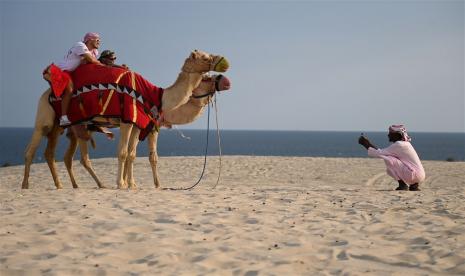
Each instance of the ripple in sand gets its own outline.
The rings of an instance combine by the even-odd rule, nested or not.
[[[251,218],[252,219],[247,219],[245,222],[245,223],[250,224],[257,224],[259,221],[257,219]]]
[[[46,253],[38,255],[32,257],[32,259],[37,260],[45,260],[54,258],[58,255],[50,253],[49,253]]]
[[[258,275],[258,271],[254,271],[256,270],[252,271],[248,271],[243,275],[246,276],[257,276]]]
[[[167,218],[161,218],[153,220],[157,223],[164,223],[170,224],[174,224],[178,223],[174,220]]]

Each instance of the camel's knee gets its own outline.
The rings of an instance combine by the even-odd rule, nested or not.
[[[150,152],[149,155],[149,161],[152,166],[156,166],[158,161],[158,157],[157,153],[153,152]]]
[[[45,159],[48,163],[53,162],[54,162],[54,151],[50,150],[51,149],[46,149],[45,153],[44,154]]]
[[[66,152],[63,159],[65,164],[68,165],[68,164],[72,164],[74,156],[74,153]]]
[[[42,133],[36,129],[33,134],[30,142],[26,148],[25,152],[24,153],[25,163],[31,163],[35,155],[37,149],[39,145],[42,138]]]
[[[118,153],[118,160],[124,162],[127,160],[128,156],[128,152],[126,151],[122,151]]]
[[[46,125],[42,126],[41,130],[42,136],[46,136],[50,133],[53,128],[53,124],[49,124],[51,125]]]
[[[135,149],[133,149],[129,152],[128,153],[127,160],[131,162],[135,162],[133,161],[137,158],[136,157],[137,154]]]
[[[67,169],[70,169],[72,167],[73,159],[72,157],[70,158],[66,156],[64,158],[64,162]]]
[[[81,157],[80,162],[83,166],[87,169],[92,167],[91,162],[89,158]]]
[[[136,158],[136,157],[135,153],[133,156],[133,154],[129,154],[127,157],[126,161],[129,162],[133,163]]]
[[[24,157],[25,163],[26,164],[31,164],[33,160],[35,155],[35,151],[33,151],[27,150],[25,153]]]

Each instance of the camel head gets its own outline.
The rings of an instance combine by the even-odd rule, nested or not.
[[[193,90],[192,95],[187,103],[175,109],[164,112],[163,120],[160,124],[164,127],[171,128],[172,125],[184,124],[192,122],[201,115],[203,109],[210,101],[212,96],[218,91],[224,91],[230,89],[231,83],[229,79],[222,75],[215,75],[203,74],[199,85]]]
[[[204,73],[210,71],[222,72],[226,72],[229,68],[229,64],[228,60],[224,57],[219,55],[214,55],[198,50],[194,50],[186,60],[181,70],[188,73]]]
[[[222,91],[229,90],[231,87],[231,83],[229,79],[225,76],[221,74],[217,75],[202,74],[202,79],[199,85],[194,89],[192,93],[194,98],[200,98],[204,96],[211,95],[218,91]]]

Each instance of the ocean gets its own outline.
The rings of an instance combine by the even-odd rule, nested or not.
[[[314,131],[262,131],[240,130],[221,130],[221,150],[223,155],[293,156],[312,157],[367,157],[365,149],[357,143],[360,132]],[[465,133],[412,133],[408,134],[413,138],[412,143],[422,160],[465,161]],[[206,147],[206,130],[190,130],[162,129],[159,137],[158,146],[159,156],[204,156]],[[20,165],[24,163],[24,152],[31,138],[33,128],[0,128],[0,166]],[[114,129],[115,140],[109,140],[102,134],[94,134],[98,149],[90,149],[90,158],[115,157],[119,133],[118,129]],[[365,132],[366,136],[379,147],[385,147],[389,144],[386,132]],[[210,130],[208,150],[208,155],[219,155],[218,142],[216,130]],[[56,160],[62,162],[68,141],[64,134],[60,139],[57,149]],[[43,155],[46,143],[44,138],[35,155],[34,162],[45,162]],[[145,140],[139,144],[137,156],[148,156],[148,148]],[[79,150],[74,159],[80,159]]]

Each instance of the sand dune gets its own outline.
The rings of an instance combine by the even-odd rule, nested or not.
[[[57,164],[65,189],[55,190],[46,164],[35,164],[31,167],[30,190],[20,190],[23,166],[0,168],[0,275],[29,275],[33,274],[60,275],[80,274],[85,275],[293,275],[354,275],[366,273],[380,275],[408,275],[465,274],[465,162],[424,161],[427,177],[419,192],[393,191],[397,184],[385,174],[383,162],[377,159],[265,157],[223,156],[221,182],[214,190],[218,169],[218,158],[209,157],[205,179],[192,191],[154,190],[148,158],[137,158],[135,169],[139,191],[123,191],[112,188],[100,190],[82,167],[76,162],[76,175],[80,189],[72,189],[63,163]],[[160,175],[163,187],[188,187],[197,180],[203,165],[203,157],[170,157],[159,160]],[[116,159],[95,159],[92,164],[107,186],[115,187]]]

